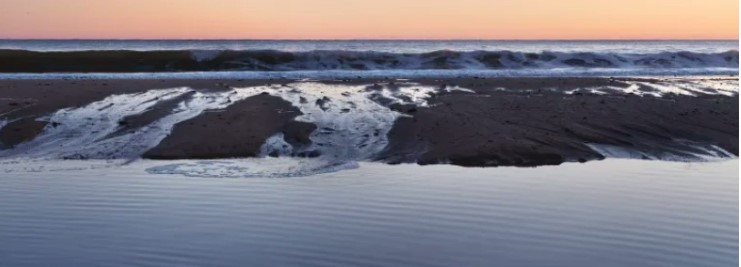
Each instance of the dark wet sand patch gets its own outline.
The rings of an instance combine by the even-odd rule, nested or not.
[[[644,97],[629,95],[566,95],[554,92],[527,93],[491,91],[487,93],[471,94],[449,94],[439,95],[430,100],[431,107],[416,108],[413,117],[398,118],[389,135],[390,145],[378,159],[393,163],[416,162],[423,164],[448,163],[465,166],[533,166],[559,164],[566,161],[585,161],[603,158],[585,144],[591,143],[621,146],[651,154],[659,154],[666,151],[692,151],[695,143],[716,145],[738,156],[738,97],[708,96],[693,97],[685,96],[669,96],[664,98]],[[690,145],[675,140],[690,140]]]
[[[310,141],[308,137],[315,128],[312,124],[297,122],[292,119],[302,114],[299,110],[281,98],[264,94],[260,94],[237,102],[222,110],[208,111],[192,119],[177,124],[170,135],[163,140],[160,144],[144,154],[144,158],[159,159],[210,159],[244,157],[253,157],[258,155],[260,148],[267,138],[277,133],[282,132],[291,140],[298,144],[308,145]]]

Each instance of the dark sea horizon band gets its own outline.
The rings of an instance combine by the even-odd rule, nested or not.
[[[739,57],[738,50],[708,53],[684,51],[648,53],[565,52],[545,51],[540,52],[496,51],[463,51],[443,50],[420,53],[405,53],[370,51],[318,50],[297,52],[274,50],[164,50],[144,51],[122,50],[58,51],[47,52],[10,49],[0,49],[0,73],[137,73],[220,72],[287,72],[310,71],[350,71],[357,72],[382,71],[392,74],[402,72],[409,74],[415,71],[457,71],[461,73],[486,72],[498,72],[504,76],[512,76],[508,72],[523,76],[555,75],[561,72],[566,74],[631,75],[725,75],[738,73]]]
[[[0,80],[150,80],[154,79],[171,80],[289,80],[294,81],[311,80],[322,81],[345,80],[397,80],[420,79],[493,79],[518,78],[615,78],[626,78],[633,77],[637,78],[706,77],[739,77],[739,68],[722,68],[704,69],[700,68],[686,69],[655,69],[637,70],[615,69],[571,69],[521,70],[367,70],[363,71],[347,70],[278,71],[214,71],[192,72],[66,72],[40,73],[0,73]]]

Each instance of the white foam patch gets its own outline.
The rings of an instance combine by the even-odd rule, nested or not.
[[[236,101],[249,97],[236,91],[208,92],[197,92],[189,88],[176,88],[174,89],[151,90],[143,93],[114,95],[82,107],[59,110],[47,118],[49,122],[41,134],[31,141],[20,144],[11,149],[0,151],[0,157],[42,162],[45,160],[62,159],[116,159],[118,163],[139,158],[143,153],[155,146],[170,133],[175,124],[192,118],[207,110],[221,109]],[[137,129],[133,129],[117,134],[123,127],[119,122],[126,117],[143,113],[151,109],[160,101],[172,100],[186,94],[193,94],[184,98],[170,113],[150,124]]]
[[[397,104],[411,104],[424,107],[428,105],[426,100],[438,91],[433,88],[429,87],[417,88],[401,87],[397,88],[393,88],[384,87],[381,91],[376,93],[385,98],[392,100],[392,103]]]
[[[470,92],[457,86],[446,89],[409,83],[369,86],[336,85],[308,82],[276,86],[263,86],[234,89],[251,95],[265,93],[282,98],[298,108],[303,114],[294,119],[314,124],[318,128],[310,135],[311,145],[303,147],[294,147],[285,140],[283,133],[278,133],[268,138],[261,148],[261,159],[244,159],[224,161],[201,161],[150,168],[151,173],[172,173],[195,176],[238,177],[268,177],[301,176],[356,167],[358,161],[367,160],[383,150],[389,144],[387,135],[397,118],[404,115],[390,109],[387,105],[396,104],[427,106],[429,98],[443,90],[450,92],[455,90]],[[313,153],[315,158],[289,158],[298,155],[305,156]],[[278,159],[269,158],[280,155]]]
[[[283,133],[278,133],[270,137],[269,137],[261,147],[260,151],[260,155],[264,156],[272,154],[276,156],[290,156],[294,153],[295,149],[293,146],[286,141]]]
[[[187,161],[179,161],[169,164],[151,167],[145,171],[154,174],[174,174],[192,177],[235,178],[278,178],[307,176],[358,168],[359,164],[355,161],[331,162],[326,162],[319,159],[313,159],[283,157],[279,158],[256,158],[221,160],[195,161],[191,160]]]
[[[627,84],[626,86],[604,86],[581,88],[565,91],[566,94],[573,94],[579,92],[583,92],[602,95],[619,93],[636,95],[641,96],[662,97],[666,95],[677,95],[692,96],[709,95],[736,96],[739,92],[739,85],[738,80],[722,79],[666,79],[664,80],[647,82],[645,81],[620,81]]]
[[[392,103],[427,107],[429,98],[442,91],[472,91],[456,87],[439,88],[408,83],[390,84],[379,86],[354,86],[301,82],[292,84],[276,86],[259,86],[208,92],[197,91],[187,88],[152,90],[143,93],[115,95],[82,107],[59,110],[45,119],[50,123],[37,138],[8,150],[0,151],[0,157],[7,159],[0,162],[0,166],[7,167],[19,163],[27,167],[36,164],[39,170],[45,169],[43,162],[61,159],[109,159],[106,164],[119,165],[136,159],[163,140],[177,123],[193,118],[206,111],[217,111],[245,98],[264,93],[279,97],[289,102],[303,113],[296,120],[314,124],[318,128],[310,135],[311,145],[295,147],[286,141],[282,133],[276,133],[262,145],[259,159],[246,159],[219,161],[195,161],[150,168],[152,173],[174,173],[197,176],[252,177],[258,176],[269,177],[307,175],[356,167],[358,161],[369,159],[384,149],[388,143],[387,135],[397,118],[404,115],[389,108]],[[123,126],[119,123],[122,119],[148,111],[161,101],[173,100],[179,97],[184,99],[170,113],[150,124],[140,128],[123,131]],[[299,155],[307,158],[291,158]],[[282,156],[272,159],[268,156]]]
[[[110,96],[104,99],[79,108],[71,108],[59,110],[48,118],[49,123],[40,135],[32,141],[18,145],[13,149],[0,151],[0,156],[7,157],[52,158],[63,158],[77,154],[84,157],[100,153],[125,154],[130,151],[117,151],[112,145],[121,141],[121,137],[116,140],[105,140],[106,136],[115,132],[120,126],[118,122],[125,117],[145,112],[159,101],[172,99],[190,91],[186,88],[175,88],[177,89],[153,90],[142,93]],[[125,147],[121,149],[131,149]]]
[[[103,169],[125,165],[132,162],[127,160],[57,160],[51,159],[45,160],[22,158],[15,158],[9,159],[0,160],[0,173],[5,173],[9,174],[16,173],[42,172],[81,171],[100,169]]]
[[[191,52],[191,57],[195,60],[199,62],[201,62],[211,60],[215,58],[221,54],[221,51],[215,50],[194,50],[192,51]]]
[[[669,151],[665,151],[652,153],[641,151],[631,148],[605,144],[585,144],[592,150],[606,158],[629,159],[659,160],[668,161],[715,161],[724,160],[737,157],[735,155],[715,145],[693,144],[693,143],[680,140],[676,140],[676,142],[687,146],[687,149],[683,149],[673,153]]]

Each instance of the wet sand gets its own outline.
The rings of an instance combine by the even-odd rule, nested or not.
[[[317,128],[312,124],[295,121],[295,117],[302,113],[286,101],[279,98],[265,94],[261,94],[238,102],[228,107],[221,112],[207,112],[193,119],[177,124],[173,130],[171,135],[166,138],[156,147],[145,153],[144,157],[154,159],[183,159],[187,158],[212,159],[242,157],[256,157],[261,146],[267,138],[279,132],[283,132],[287,140],[295,146],[307,145],[310,141],[308,136]]]
[[[35,136],[45,127],[47,123],[35,121],[37,118],[64,108],[77,107],[96,101],[101,100],[110,95],[142,92],[153,89],[159,89],[179,87],[189,87],[205,90],[217,90],[230,87],[251,86],[282,82],[286,81],[274,80],[268,81],[250,80],[98,80],[0,80],[0,120],[4,119],[10,122],[7,126],[0,129],[0,148],[13,146],[25,141],[31,140]]]
[[[418,108],[408,117],[398,119],[390,134],[391,143],[381,159],[392,162],[418,162],[422,164],[431,164],[445,162],[465,166],[531,166],[557,164],[567,161],[585,161],[603,158],[589,147],[585,143],[605,144],[630,148],[651,155],[657,155],[669,151],[693,151],[691,145],[672,142],[679,139],[717,146],[738,155],[738,97],[701,97],[675,96],[660,98],[625,95],[568,95],[552,92],[531,93],[509,92],[481,92],[475,95],[462,93],[442,95],[430,101],[432,108]]]
[[[391,163],[414,162],[422,164],[449,163],[465,166],[531,166],[559,164],[565,161],[585,161],[603,158],[585,144],[593,143],[623,146],[649,154],[669,152],[687,153],[695,143],[715,145],[738,156],[738,97],[710,95],[691,96],[669,95],[659,98],[627,94],[601,95],[580,93],[568,95],[562,91],[583,87],[621,84],[623,79],[599,78],[461,78],[457,79],[421,79],[414,82],[442,87],[455,85],[474,90],[475,94],[459,92],[440,93],[429,99],[430,107],[392,106],[397,110],[411,116],[399,118],[389,134],[389,146],[374,159]],[[234,104],[219,113],[207,112],[176,125],[171,134],[143,156],[160,159],[249,157],[256,155],[267,137],[280,132],[286,134],[288,141],[296,145],[304,145],[310,143],[309,136],[316,126],[292,120],[301,113],[286,101],[271,95],[258,95]],[[80,106],[115,94],[141,92],[152,89],[188,86],[200,90],[221,90],[231,87],[289,83],[288,80],[182,80],[0,80],[0,119],[9,122],[0,132],[0,148],[8,148],[32,139],[46,127],[54,127],[38,119],[59,109]],[[172,103],[163,102],[147,112],[121,121],[121,131],[133,130],[166,115]],[[323,82],[349,84],[370,84],[389,81],[358,79]]]

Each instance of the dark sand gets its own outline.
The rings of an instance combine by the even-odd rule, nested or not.
[[[146,153],[143,157],[155,159],[180,159],[187,158],[210,159],[257,156],[260,147],[267,138],[279,132],[284,133],[287,140],[294,145],[306,145],[310,143],[309,135],[317,128],[312,124],[292,120],[302,113],[288,102],[277,97],[265,94],[261,94],[238,102],[228,107],[221,112],[207,112],[195,118],[176,125],[171,135],[166,138],[156,147]]]
[[[431,101],[433,108],[417,108],[412,118],[399,118],[390,134],[391,143],[381,158],[391,162],[416,162],[428,164],[448,161],[453,164],[467,166],[497,166],[502,165],[529,166],[557,164],[567,161],[582,161],[601,159],[601,156],[586,146],[584,142],[622,146],[651,154],[658,154],[665,151],[692,151],[691,147],[671,142],[675,139],[684,139],[706,144],[716,145],[738,155],[738,97],[672,97],[662,98],[631,96],[567,95],[552,92],[542,93],[500,92],[472,94],[463,93],[442,95]]]
[[[392,163],[409,162],[428,164],[445,162],[466,166],[531,166],[557,164],[567,161],[582,161],[601,159],[600,155],[588,148],[585,143],[611,144],[635,149],[649,154],[670,151],[692,151],[691,145],[673,142],[678,139],[718,146],[738,156],[738,97],[704,95],[697,97],[670,95],[661,98],[636,96],[628,94],[600,95],[586,94],[566,95],[559,91],[580,87],[622,84],[620,79],[598,78],[494,78],[488,79],[462,78],[458,79],[421,79],[416,82],[438,86],[458,85],[475,90],[476,94],[457,92],[439,94],[429,100],[431,107],[417,108],[398,106],[393,108],[413,116],[397,120],[389,135],[390,145],[376,159]],[[285,133],[291,143],[298,145],[310,143],[308,137],[316,126],[292,120],[301,113],[281,98],[267,95],[259,95],[234,104],[222,112],[215,113],[207,112],[175,126],[172,134],[143,156],[161,159],[254,157],[267,137],[279,132]],[[202,90],[220,90],[231,87],[290,82],[285,80],[0,80],[0,118],[11,122],[0,131],[0,145],[7,148],[34,138],[47,124],[35,120],[59,109],[78,106],[102,99],[111,94],[130,93],[152,89],[186,86]],[[122,131],[133,130],[166,115],[174,103],[162,102],[150,111],[122,120]],[[360,80],[326,81],[332,83],[369,84],[381,81]],[[499,91],[498,86],[515,90]]]

